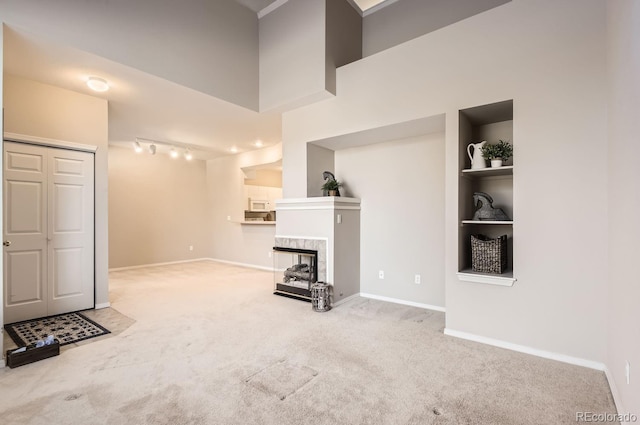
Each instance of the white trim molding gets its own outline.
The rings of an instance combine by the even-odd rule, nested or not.
[[[203,259],[206,260],[216,262],[243,267],[261,270],[272,272],[273,271],[273,267],[269,267],[250,264],[232,261],[213,258],[206,258],[208,259]]]
[[[111,306],[110,302],[105,302],[107,303],[103,303],[95,304],[94,309],[98,310],[100,309],[109,308]]]
[[[326,196],[321,197],[301,198],[289,198],[276,200],[276,211],[291,210],[360,210],[361,199],[357,198],[346,197]]]
[[[139,269],[143,268],[161,266],[178,264],[213,260],[209,258],[197,258],[199,259],[194,259],[175,261],[169,262],[155,263],[139,265],[131,266],[116,268],[110,268],[109,271],[110,272],[122,271]]]
[[[581,366],[596,370],[605,371],[605,366],[603,363],[562,354],[552,352],[512,343],[504,341],[481,336],[451,329],[445,327],[444,332],[445,335],[481,343],[531,355],[574,365]]]
[[[94,145],[78,144],[80,143],[71,142],[26,135],[5,132],[3,137],[4,141],[12,142],[25,143],[35,145],[51,147],[94,153],[96,152],[98,147]]]
[[[399,304],[404,305],[426,309],[441,312],[446,312],[446,308],[438,306],[410,301],[403,300],[389,297],[366,293],[360,293],[361,297]]]
[[[348,302],[352,300],[360,297],[360,293],[356,293],[336,302],[332,303],[332,307],[337,307]]]
[[[604,371],[613,397],[614,403],[616,407],[617,412],[623,414],[629,411],[625,410],[617,388],[615,381],[611,372],[607,366],[605,365]],[[623,421],[625,422],[621,422],[622,425],[631,424],[631,422]]]

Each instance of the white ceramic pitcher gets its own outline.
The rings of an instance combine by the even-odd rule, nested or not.
[[[472,143],[467,146],[467,152],[469,157],[471,161],[471,169],[481,169],[486,168],[486,161],[482,154],[482,148],[487,142],[486,140],[479,143],[474,144]],[[473,146],[473,156],[471,153],[471,149]]]

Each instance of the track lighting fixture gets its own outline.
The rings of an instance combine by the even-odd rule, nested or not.
[[[144,150],[137,139],[134,143],[134,149],[136,153],[140,153]]]
[[[187,148],[185,151],[185,152],[184,156],[187,161],[191,161],[193,158],[193,156],[190,150],[190,149]]]
[[[171,158],[176,159],[178,157],[178,153],[174,147],[172,147],[170,151],[170,154]]]
[[[178,144],[178,148],[174,145],[161,141],[157,141],[149,139],[141,138],[136,137],[133,143],[134,150],[136,153],[140,153],[144,151],[143,144],[147,147],[148,151],[151,155],[156,155],[159,146],[160,152],[163,153],[168,151],[171,158],[176,159],[182,155],[186,161],[191,161],[194,157],[191,149],[183,144],[182,145]]]
[[[150,151],[151,155],[155,155],[156,153],[156,145],[152,143],[151,145],[150,143],[149,149],[149,153]]]

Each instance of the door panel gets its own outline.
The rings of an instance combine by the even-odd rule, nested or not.
[[[10,241],[11,245],[4,248],[4,322],[9,323],[47,315],[47,286],[46,282],[47,260],[47,235],[46,231],[47,221],[47,187],[46,183],[47,165],[47,153],[43,148],[13,143],[4,142],[5,171],[4,175],[4,241]]]
[[[43,264],[43,250],[37,250],[35,251],[17,251],[7,253],[6,258],[7,260],[4,266],[8,275],[10,284],[9,291],[10,297],[7,301],[7,305],[12,306],[30,303],[36,303],[44,301],[44,283],[43,279],[44,275],[41,265]]]
[[[54,263],[52,292],[54,300],[65,297],[71,297],[81,295],[83,291],[82,276],[83,249],[79,247],[77,248],[67,248],[54,250],[53,265]]]
[[[4,142],[4,240],[12,243],[4,248],[4,285],[5,297],[4,322],[8,323],[94,307],[94,154],[9,142]]]
[[[48,181],[49,191],[48,206],[49,259],[48,273],[49,287],[49,314],[55,314],[94,307],[94,158],[92,154],[52,148],[49,160],[50,171]]]

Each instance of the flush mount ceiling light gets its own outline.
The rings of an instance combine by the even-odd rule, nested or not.
[[[237,147],[234,146],[229,149],[231,153],[237,153],[238,151]]]
[[[174,159],[178,157],[178,153],[174,147],[172,147],[170,151],[170,154],[171,158],[175,158]]]
[[[134,150],[136,153],[140,153],[144,150],[137,139],[134,143]]]
[[[193,158],[193,156],[190,150],[188,149],[186,149],[184,155],[184,156],[187,161],[191,161]]]
[[[263,146],[263,142],[261,140],[257,140],[254,145],[259,148]]]
[[[109,90],[109,86],[106,80],[102,78],[96,77],[90,77],[87,81],[87,86],[93,90],[97,92],[105,92]]]

